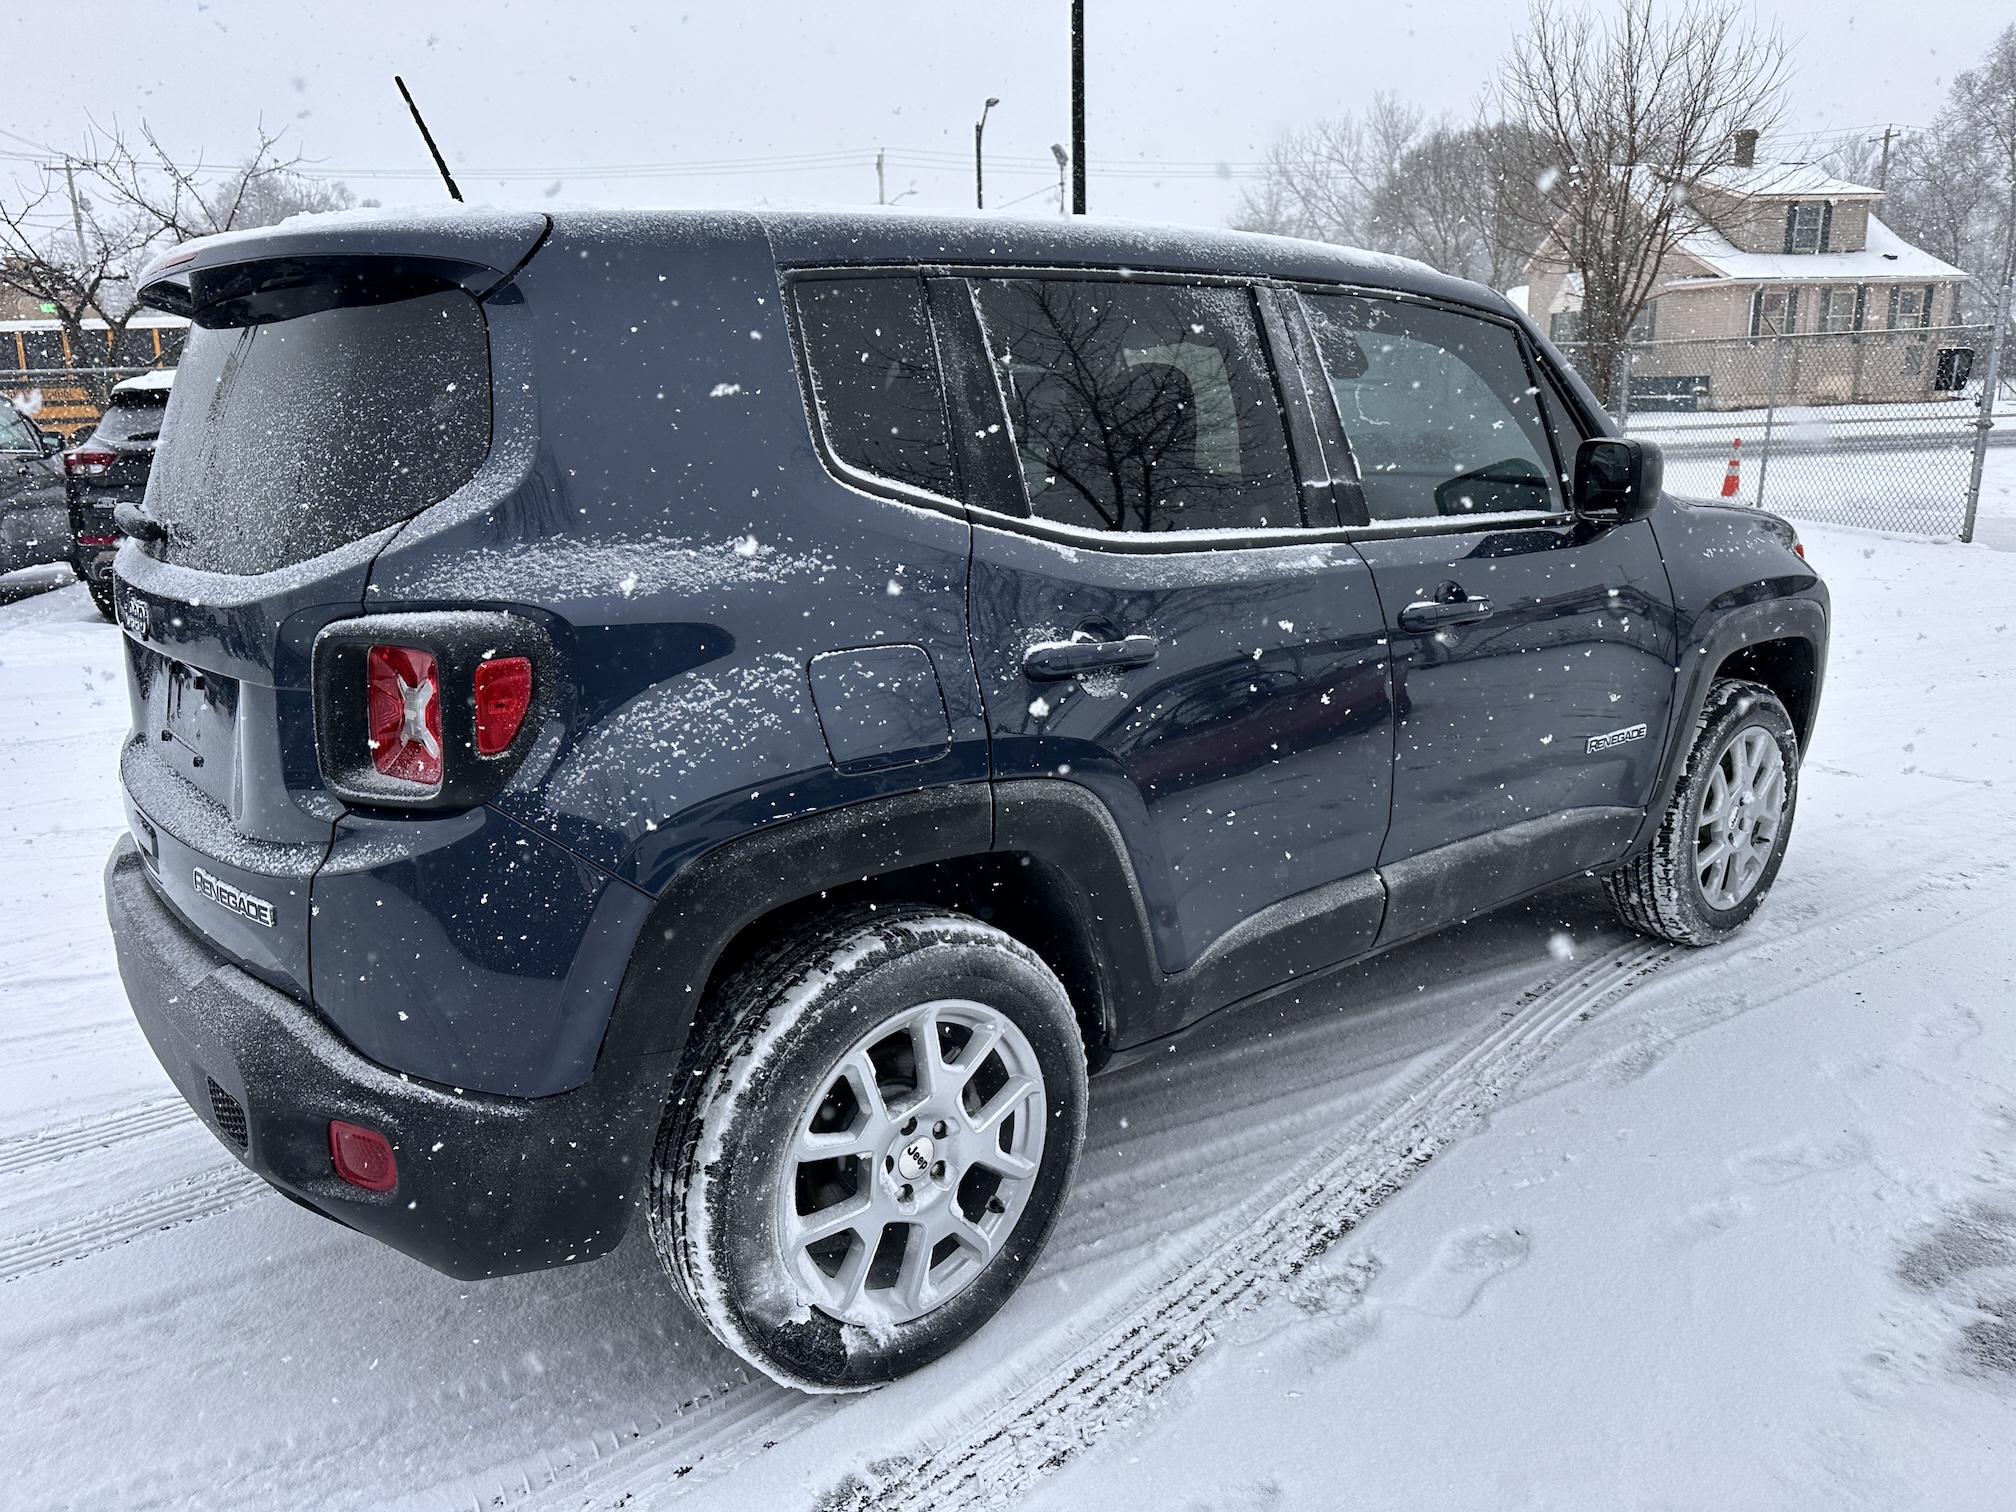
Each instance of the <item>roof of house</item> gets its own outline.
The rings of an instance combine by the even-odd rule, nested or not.
[[[1836,178],[1811,165],[1782,163],[1720,169],[1703,177],[1703,183],[1726,193],[1748,196],[1787,196],[1829,198],[1883,198],[1883,191]]]
[[[1782,283],[1832,283],[1946,280],[1965,277],[1963,271],[1908,243],[1871,214],[1868,223],[1865,248],[1861,251],[1787,254],[1742,252],[1718,231],[1704,230],[1681,238],[1677,250],[1712,270],[1709,274],[1678,277],[1669,282],[1668,288],[1724,280]]]

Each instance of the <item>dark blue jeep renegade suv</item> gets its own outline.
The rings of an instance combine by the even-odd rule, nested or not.
[[[1028,1271],[1057,1217],[1082,1140],[1087,1076],[1216,1012],[1591,870],[1633,926],[1678,942],[1718,940],[1756,909],[1779,866],[1823,671],[1829,601],[1781,520],[1661,496],[1657,451],[1619,438],[1560,356],[1500,296],[1413,264],[1287,241],[1098,224],[831,214],[458,214],[328,218],[192,243],[144,274],[147,301],[194,321],[143,506],[126,506],[115,578],[135,722],[121,762],[130,823],[105,879],[122,972],[139,1020],[177,1086],[232,1150],[288,1197],[456,1276],[481,1277],[598,1257],[642,1214],[675,1285],[725,1343],[777,1379],[820,1390],[860,1387],[916,1368],[979,1327]]]

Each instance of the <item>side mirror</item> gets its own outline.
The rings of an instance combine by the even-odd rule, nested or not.
[[[40,439],[44,455],[54,455],[63,450],[68,443],[62,432],[38,428],[37,434]]]
[[[1577,451],[1573,481],[1574,512],[1579,517],[1601,524],[1625,523],[1647,517],[1658,503],[1663,483],[1663,457],[1657,444],[1631,439],[1594,438],[1583,441]]]

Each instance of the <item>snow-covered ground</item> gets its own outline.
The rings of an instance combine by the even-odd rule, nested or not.
[[[1618,930],[1588,887],[1572,887],[1360,967],[1322,991],[1212,1023],[1177,1053],[1096,1081],[1087,1160],[1061,1230],[1031,1283],[975,1343],[917,1376],[865,1398],[813,1400],[752,1380],[679,1308],[636,1241],[595,1266],[470,1285],[441,1277],[267,1193],[177,1103],[123,1004],[99,896],[99,866],[121,827],[113,759],[126,716],[116,637],[76,586],[0,605],[0,1094],[0,1350],[11,1386],[0,1441],[8,1507],[941,1507],[1015,1501],[1034,1507],[2007,1507],[2016,1377],[2016,554],[1808,525],[1807,549],[1836,592],[1835,652],[1790,854],[1773,897],[1743,939],[1709,952],[1665,952]],[[2016,475],[1996,467],[1991,517],[2016,530]]]

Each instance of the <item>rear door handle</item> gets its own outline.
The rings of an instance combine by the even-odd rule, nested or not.
[[[1475,597],[1451,602],[1419,601],[1408,605],[1399,613],[1400,628],[1409,631],[1428,631],[1448,626],[1476,622],[1488,618],[1494,611],[1489,597]]]
[[[1133,635],[1115,640],[1048,642],[1032,646],[1025,654],[1022,665],[1025,676],[1034,681],[1055,681],[1071,679],[1092,672],[1128,670],[1148,665],[1158,654],[1159,644],[1155,636]]]

